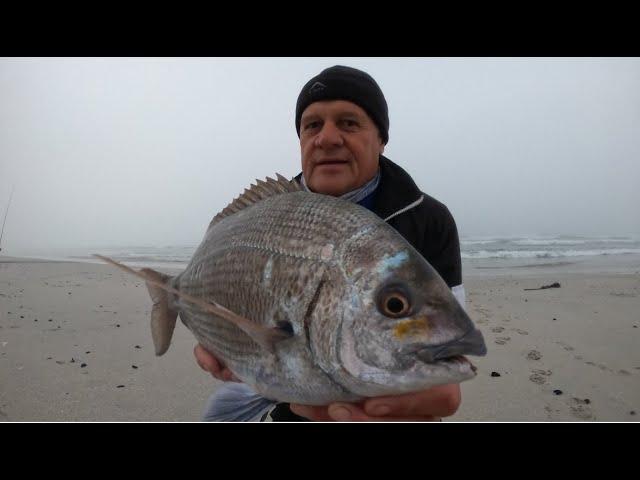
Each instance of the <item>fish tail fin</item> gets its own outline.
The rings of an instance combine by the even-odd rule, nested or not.
[[[159,356],[163,354],[168,350],[175,326],[178,313],[170,308],[168,292],[181,294],[169,285],[171,277],[151,269],[143,268],[139,272],[110,258],[96,254],[92,255],[124,271],[144,280],[150,295],[153,302],[153,306],[151,316],[151,329],[156,355]]]
[[[169,293],[164,289],[156,284],[158,283],[167,284],[170,280],[169,276],[148,268],[143,268],[140,271],[156,282],[153,283],[145,282],[153,303],[151,315],[151,331],[156,355],[161,356],[168,350],[176,323],[178,312],[170,308],[169,299]]]

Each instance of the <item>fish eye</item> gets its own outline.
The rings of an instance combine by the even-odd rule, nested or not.
[[[377,301],[378,310],[384,315],[391,318],[398,318],[406,316],[411,312],[411,302],[408,293],[401,287],[396,285],[385,288],[378,294],[378,303]]]

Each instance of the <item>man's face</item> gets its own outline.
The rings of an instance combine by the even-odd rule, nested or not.
[[[379,155],[383,153],[384,146],[376,125],[362,108],[350,102],[341,100],[315,102],[308,106],[301,115],[300,139],[303,173],[307,186],[316,193],[338,196],[360,187],[373,178],[378,170]]]

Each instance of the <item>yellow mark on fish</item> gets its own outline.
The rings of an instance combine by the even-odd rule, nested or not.
[[[429,328],[428,319],[425,315],[414,319],[407,320],[400,322],[396,325],[394,329],[394,333],[395,337],[401,339],[407,336],[413,336],[423,334],[429,334]]]

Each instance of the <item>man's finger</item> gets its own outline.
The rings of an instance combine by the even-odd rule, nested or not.
[[[290,404],[290,409],[296,414],[314,421],[353,421],[366,420],[369,418],[362,409],[352,404],[340,403],[335,403],[328,406],[313,406],[294,404]]]
[[[290,408],[295,414],[314,421],[355,421],[398,422],[430,422],[441,421],[440,418],[432,416],[408,417],[373,417],[366,414],[362,409],[355,405],[336,403],[329,407],[323,406],[310,406],[306,405],[290,404]]]
[[[437,421],[441,419],[434,416],[385,416],[383,417],[369,416],[359,405],[336,403],[329,406],[328,411],[329,416],[335,421],[344,421],[363,422],[367,421],[384,422],[414,422]]]
[[[446,417],[454,414],[459,407],[461,399],[460,388],[458,384],[439,386],[420,392],[396,396],[382,397],[367,400],[364,405],[364,409],[367,414],[373,416],[400,417],[419,417],[423,416]]]
[[[197,344],[194,349],[194,354],[196,358],[196,361],[201,368],[206,371],[219,380],[223,380],[223,372],[224,366],[211,354],[207,351],[199,344]]]
[[[194,355],[198,364],[202,369],[206,371],[211,372],[212,366],[210,360],[199,343],[194,348]]]
[[[401,417],[372,417],[368,416],[366,419],[356,420],[358,421],[381,422],[442,422],[442,419],[440,417],[430,416],[423,416]]]
[[[335,403],[330,405],[329,404],[328,412],[329,416],[335,421],[367,421],[372,419],[360,406],[348,403]]]
[[[312,406],[296,404],[290,404],[290,408],[293,413],[297,415],[308,419],[314,421],[332,421],[333,419],[328,415],[326,406]]]
[[[203,370],[207,371],[215,378],[219,380],[234,381],[233,373],[228,369],[214,356],[204,349],[203,345],[197,344],[193,350],[197,362]]]
[[[230,369],[226,368],[225,367],[222,371],[221,375],[223,380],[226,381],[230,381],[240,383],[242,383],[242,381],[236,377]]]

